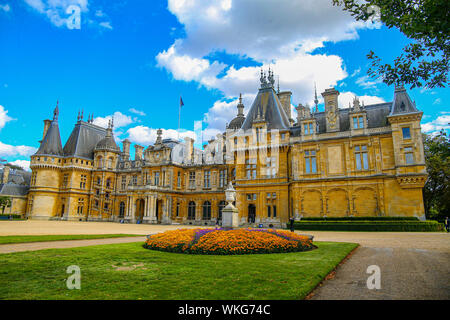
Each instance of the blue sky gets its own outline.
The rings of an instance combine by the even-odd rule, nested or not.
[[[35,151],[42,136],[43,120],[51,117],[57,100],[60,108],[59,122],[63,145],[75,124],[79,110],[83,108],[85,120],[90,113],[94,113],[95,123],[104,126],[114,114],[116,141],[127,139],[147,147],[156,137],[156,129],[164,128],[164,137],[177,137],[179,98],[181,94],[185,105],[182,110],[182,136],[194,136],[194,122],[202,120],[203,136],[205,140],[223,131],[226,125],[236,114],[236,99],[242,92],[245,106],[249,107],[257,91],[259,68],[271,66],[280,80],[281,89],[293,91],[292,104],[313,103],[314,85],[316,81],[319,93],[333,85],[340,91],[340,107],[346,107],[356,94],[367,104],[392,100],[394,88],[367,77],[368,62],[365,55],[372,49],[386,61],[391,61],[409,41],[401,33],[375,23],[367,24],[357,23],[339,8],[331,6],[331,0],[282,1],[278,0],[190,0],[136,0],[122,1],[86,0],[0,0],[0,157],[24,166],[28,165],[29,155]],[[423,130],[429,132],[448,127],[450,116],[448,105],[448,89],[408,90],[419,108],[424,111]],[[68,29],[66,8],[72,4],[80,8],[80,29]]]

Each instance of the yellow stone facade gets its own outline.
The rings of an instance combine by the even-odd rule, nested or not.
[[[422,189],[426,179],[426,172],[420,123],[422,113],[413,107],[398,106],[406,92],[397,88],[392,105],[360,106],[357,98],[349,109],[338,108],[337,90],[328,89],[324,92],[325,108],[324,112],[311,112],[308,107],[297,106],[297,121],[292,120],[285,107],[282,111],[289,119],[289,127],[274,128],[268,109],[290,103],[290,94],[282,93],[283,102],[269,83],[269,88],[260,89],[261,97],[256,99],[241,128],[229,128],[201,150],[194,148],[192,139],[186,138],[184,142],[163,139],[161,130],[155,144],[146,148],[135,145],[135,160],[129,160],[130,141],[124,140],[122,150],[95,150],[91,158],[35,154],[31,158],[32,178],[27,203],[27,216],[33,219],[97,220],[151,223],[167,223],[209,225],[215,224],[225,204],[225,188],[231,181],[237,192],[235,205],[239,209],[240,225],[282,226],[286,224],[291,216],[297,219],[305,217],[386,216],[424,216]],[[79,125],[99,130],[91,121],[85,122],[79,119]],[[243,130],[248,120],[251,128]]]

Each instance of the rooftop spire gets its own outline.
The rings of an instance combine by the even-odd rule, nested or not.
[[[316,82],[315,84],[314,82],[315,92],[315,97],[314,101],[315,105],[315,112],[318,112],[318,101],[319,103],[317,96]]]
[[[244,115],[243,110],[244,110],[244,106],[242,102],[242,93],[240,93],[239,100],[239,102],[237,106],[238,112],[237,116],[242,116]]]
[[[53,121],[57,121],[58,119],[59,112],[59,108],[58,106],[59,102],[57,99],[57,103],[55,108],[54,111]]]

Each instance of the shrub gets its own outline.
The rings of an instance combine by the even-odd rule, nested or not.
[[[443,225],[435,221],[423,221],[425,222],[417,221],[306,221],[302,220],[302,221],[293,223],[296,230],[313,230],[320,231],[318,230],[335,231],[397,231],[424,232],[443,231],[444,229]]]

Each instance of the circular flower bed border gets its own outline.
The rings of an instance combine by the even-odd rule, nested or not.
[[[199,229],[183,229],[173,230],[149,236],[144,245],[144,248],[169,252],[195,254],[224,255],[249,254],[280,253],[306,251],[318,248],[312,242],[312,236],[300,235],[289,231],[270,229],[255,229],[251,228],[243,229]]]

